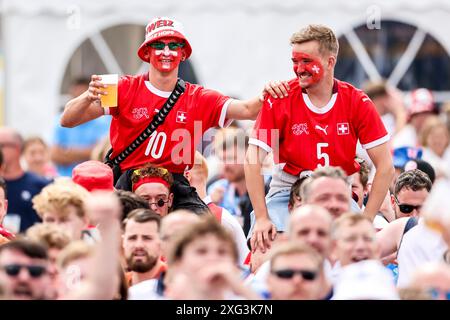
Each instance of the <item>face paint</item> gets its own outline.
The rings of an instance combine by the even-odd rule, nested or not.
[[[181,60],[182,54],[181,48],[176,49],[171,51],[167,45],[166,45],[163,50],[159,50],[149,47],[148,47],[150,58],[150,62],[158,71],[163,72],[170,72],[177,68]],[[160,41],[165,43],[174,42],[171,40],[166,40],[164,41]]]
[[[294,72],[300,80],[300,84],[302,88],[307,88],[312,85],[318,83],[323,77],[324,69],[319,59],[313,56],[309,55],[305,53],[293,52],[292,54],[293,68]]]

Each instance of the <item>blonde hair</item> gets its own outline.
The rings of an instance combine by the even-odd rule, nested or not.
[[[87,190],[70,180],[60,179],[42,189],[41,192],[32,199],[33,207],[42,219],[43,214],[50,211],[54,212],[62,216],[67,215],[68,206],[72,206],[75,207],[77,216],[83,218],[86,216],[84,204],[87,198],[90,196]]]
[[[44,224],[40,223],[32,226],[26,232],[26,237],[32,240],[43,244],[50,248],[62,249],[68,245],[71,241],[70,235],[63,229],[57,225],[53,224]]]
[[[299,44],[311,41],[318,41],[319,45],[319,49],[320,53],[330,53],[336,56],[338,55],[339,45],[336,37],[333,31],[329,28],[323,25],[319,25],[311,24],[295,33],[291,36],[290,40],[291,44]]]
[[[333,222],[331,231],[331,235],[333,239],[337,239],[339,230],[342,226],[347,224],[351,226],[358,224],[365,221],[372,225],[372,221],[366,216],[360,213],[348,212],[342,215]]]
[[[426,120],[420,133],[420,144],[425,147],[427,147],[427,141],[429,136],[433,130],[439,127],[440,127],[444,128],[447,134],[447,140],[449,140],[450,139],[450,135],[448,131],[448,129],[445,123],[437,116],[432,116],[427,119]]]
[[[67,246],[61,252],[58,257],[57,263],[60,268],[64,268],[74,261],[80,259],[86,258],[92,256],[94,252],[94,247],[80,240],[81,241],[75,241],[71,243]]]

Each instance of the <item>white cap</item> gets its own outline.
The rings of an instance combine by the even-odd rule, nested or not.
[[[334,291],[333,300],[398,300],[399,298],[393,279],[393,274],[380,262],[376,260],[366,260],[343,267],[340,272],[334,287]]]

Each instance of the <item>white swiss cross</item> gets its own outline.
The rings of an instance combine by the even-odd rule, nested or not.
[[[349,124],[347,123],[338,123],[337,125],[337,129],[338,135],[348,135],[349,133]]]
[[[320,71],[320,68],[316,65],[315,64],[312,68],[312,72],[313,70],[317,75]]]
[[[179,111],[177,111],[177,115],[176,120],[177,123],[186,123],[187,116],[187,112]]]

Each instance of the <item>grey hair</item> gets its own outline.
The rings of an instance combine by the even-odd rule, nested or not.
[[[312,186],[313,182],[317,180],[322,177],[327,177],[335,179],[339,179],[345,182],[346,185],[350,187],[350,182],[345,172],[339,167],[326,166],[328,167],[324,167],[318,168],[314,171],[310,177],[305,180],[300,189],[300,196],[304,204],[309,202],[309,200]]]

